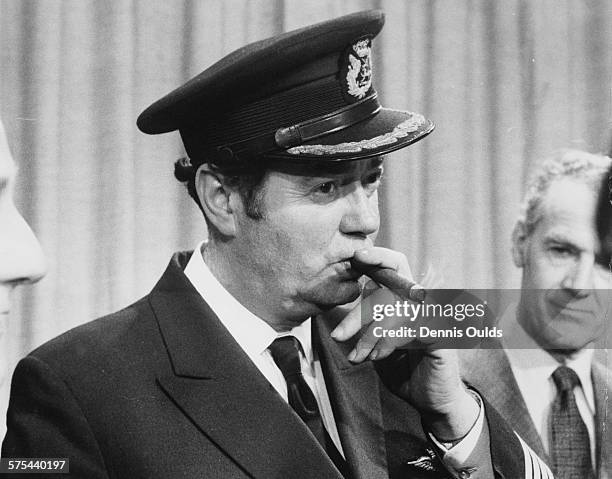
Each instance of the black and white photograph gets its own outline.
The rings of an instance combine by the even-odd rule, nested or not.
[[[612,1],[593,0],[0,0],[0,477],[341,479],[498,478],[612,479]]]

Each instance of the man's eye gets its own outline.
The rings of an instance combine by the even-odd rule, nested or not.
[[[377,171],[372,173],[365,177],[364,184],[372,184],[377,182],[381,180],[382,175],[382,171]]]
[[[315,188],[315,193],[326,195],[334,194],[337,188],[335,183],[330,181],[331,182],[326,182],[319,185]]]
[[[575,252],[570,248],[562,246],[551,246],[549,249],[553,255],[557,256],[558,257],[569,257],[575,254]]]
[[[364,177],[362,180],[363,187],[368,194],[369,195],[374,193],[378,189],[382,175],[382,171],[378,171],[372,172]]]

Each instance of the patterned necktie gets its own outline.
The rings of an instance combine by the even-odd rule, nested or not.
[[[567,366],[560,366],[555,371],[552,376],[557,388],[557,396],[552,404],[551,413],[551,455],[553,470],[556,479],[585,479],[594,478],[591,456],[589,437],[587,428],[580,415],[573,390],[581,384],[576,372]]]
[[[302,375],[299,352],[300,348],[297,338],[290,335],[275,339],[269,349],[276,364],[284,376],[287,386],[288,401],[290,405],[311,431],[341,473],[347,478],[346,463],[324,427],[315,396]]]

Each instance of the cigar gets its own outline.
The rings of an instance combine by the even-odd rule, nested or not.
[[[419,302],[425,299],[427,292],[424,287],[400,275],[395,271],[391,269],[378,266],[365,265],[352,259],[351,266],[359,272],[369,277],[376,282],[388,288],[403,299]]]

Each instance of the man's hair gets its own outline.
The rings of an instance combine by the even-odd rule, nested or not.
[[[231,167],[225,167],[210,163],[210,168],[221,176],[226,186],[237,189],[245,207],[245,211],[247,216],[253,219],[263,219],[263,199],[264,193],[263,180],[267,171],[263,159],[259,161],[253,161],[249,166]],[[187,158],[181,158],[175,162],[174,174],[177,180],[185,184],[189,194],[199,207],[204,215],[204,212],[195,188],[195,177],[197,170],[204,162],[193,163]]]
[[[565,179],[569,179],[582,182],[588,186],[592,187],[593,191],[597,191],[602,180],[612,162],[610,158],[606,156],[593,154],[578,150],[559,150],[541,164],[528,184],[518,220],[525,224],[527,234],[531,234],[536,224],[540,218],[538,214],[539,207],[548,189],[553,182]]]

